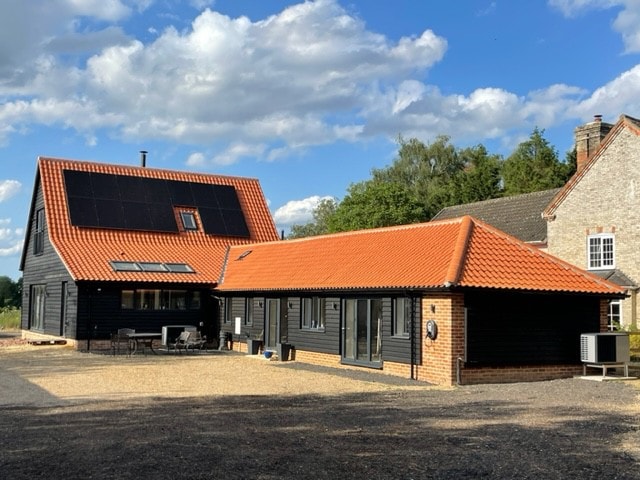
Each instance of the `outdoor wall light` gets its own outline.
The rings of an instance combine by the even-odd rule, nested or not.
[[[338,308],[338,304],[337,302],[333,302],[333,304],[332,305],[334,310],[337,310]]]
[[[258,305],[261,309],[263,306],[263,301],[261,300],[259,302],[258,300]]]
[[[294,302],[290,301],[288,303],[288,308],[293,308],[293,303]]]
[[[430,307],[431,313],[435,313],[436,311],[436,306],[435,304],[431,304]]]

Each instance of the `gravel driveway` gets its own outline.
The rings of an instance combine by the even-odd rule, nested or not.
[[[0,346],[0,479],[141,479],[213,479],[218,478],[269,479],[293,478],[346,479],[640,479],[640,381],[608,382],[574,379],[545,382],[441,388],[361,370],[330,369],[291,362],[273,362],[232,352],[180,355],[117,356],[80,353],[65,347]]]

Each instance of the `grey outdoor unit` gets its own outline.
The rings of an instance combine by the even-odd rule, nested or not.
[[[587,363],[628,363],[630,360],[630,351],[629,334],[622,332],[608,332],[604,333],[593,333],[581,334],[581,361]]]

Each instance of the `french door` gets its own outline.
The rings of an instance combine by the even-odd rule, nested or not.
[[[264,340],[266,349],[276,349],[278,343],[286,342],[288,338],[288,311],[286,298],[266,298],[265,325],[265,335]]]
[[[381,326],[382,320],[382,302],[378,299],[345,299],[344,304],[343,347],[342,357],[343,362],[375,366],[381,364],[382,336]]]

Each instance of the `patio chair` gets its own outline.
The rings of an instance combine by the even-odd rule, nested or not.
[[[174,345],[174,350],[179,352],[182,350],[186,350],[188,347],[188,341],[191,334],[191,332],[189,331],[182,331],[175,341]]]
[[[204,348],[206,349],[207,340],[206,336],[202,335],[200,331],[194,331],[196,332],[191,332],[188,338],[186,347],[187,349],[191,348],[192,350],[197,349],[201,350]]]
[[[130,353],[131,349],[129,334],[135,333],[135,329],[127,328],[119,328],[116,333],[111,334],[111,346],[112,354],[115,355],[120,352],[120,348],[126,348],[127,353]]]

